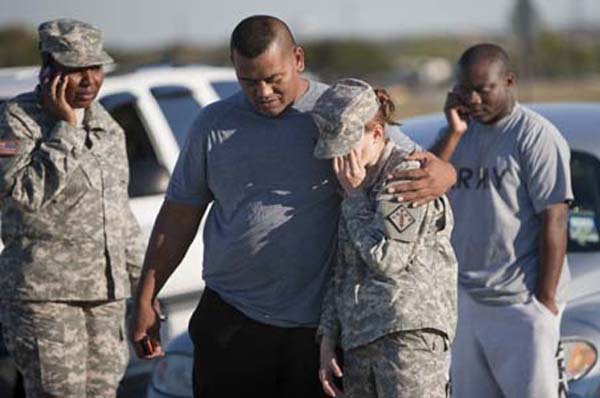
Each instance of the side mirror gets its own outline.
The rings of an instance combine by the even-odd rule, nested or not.
[[[164,193],[167,189],[170,177],[168,171],[154,160],[141,160],[130,163],[130,178],[128,190],[129,196],[130,198],[145,196],[160,194]]]

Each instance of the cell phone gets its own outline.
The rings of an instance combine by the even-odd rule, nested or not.
[[[60,75],[61,83],[64,81],[64,76],[55,66],[51,64],[47,64],[42,70],[39,75],[39,81],[43,84],[46,80],[50,82],[58,75]]]
[[[453,96],[459,103],[462,107],[466,108],[468,110],[460,110],[458,113],[460,117],[464,120],[469,120],[470,116],[468,109],[469,107],[468,103],[464,100],[464,95],[456,85],[448,94]]]
[[[150,336],[145,336],[137,343],[140,344],[140,345],[145,356],[149,356],[153,354],[154,352],[154,348],[152,342],[149,337]]]

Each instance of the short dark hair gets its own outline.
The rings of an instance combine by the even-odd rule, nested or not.
[[[255,15],[246,18],[237,25],[232,33],[230,41],[230,52],[232,56],[234,51],[240,55],[247,58],[254,58],[261,54],[277,39],[283,39],[289,42],[293,47],[297,44],[287,24],[281,20],[275,17],[266,15]]]
[[[492,43],[480,43],[469,48],[459,57],[458,65],[461,69],[465,69],[473,65],[482,62],[486,62],[501,65],[503,73],[513,72],[513,67],[509,57],[505,50],[501,47]]]

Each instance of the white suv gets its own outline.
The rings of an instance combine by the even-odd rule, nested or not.
[[[213,101],[229,96],[239,89],[234,70],[226,67],[194,66],[150,66],[127,72],[112,71],[108,73],[98,99],[125,130],[130,168],[130,180],[129,191],[131,207],[141,226],[144,236],[147,241],[162,201],[167,184],[187,132],[199,110]],[[186,330],[189,318],[197,303],[204,285],[201,277],[202,267],[202,241],[199,233],[183,261],[162,290],[159,296],[168,319],[161,330],[164,342]],[[0,69],[0,103],[22,92],[29,91],[37,84],[38,67]],[[138,360],[132,357],[126,378],[144,377],[150,369],[151,363]]]

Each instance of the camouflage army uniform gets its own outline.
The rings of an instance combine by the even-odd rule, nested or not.
[[[403,159],[409,153],[388,142],[374,170],[369,170],[362,194],[345,198],[342,204],[342,215],[339,227],[338,254],[333,276],[324,300],[318,335],[327,335],[339,340],[344,351],[344,384],[345,396],[358,398],[379,397],[433,398],[446,396],[446,383],[448,374],[447,353],[456,325],[456,260],[449,241],[453,220],[447,199],[443,196],[424,206],[412,208],[396,202],[382,190],[386,175],[399,166],[404,169]]]
[[[128,204],[128,167],[124,133],[101,105],[95,102],[83,112],[83,119],[77,127],[55,119],[42,108],[40,89],[9,100],[0,110],[0,141],[17,143],[17,151],[14,156],[2,159],[0,165],[0,190],[2,197],[2,239],[5,246],[0,256],[0,319],[6,344],[24,377],[27,397],[114,397],[117,385],[124,372],[129,357],[124,328],[125,301],[139,277],[143,253],[140,230]]]

